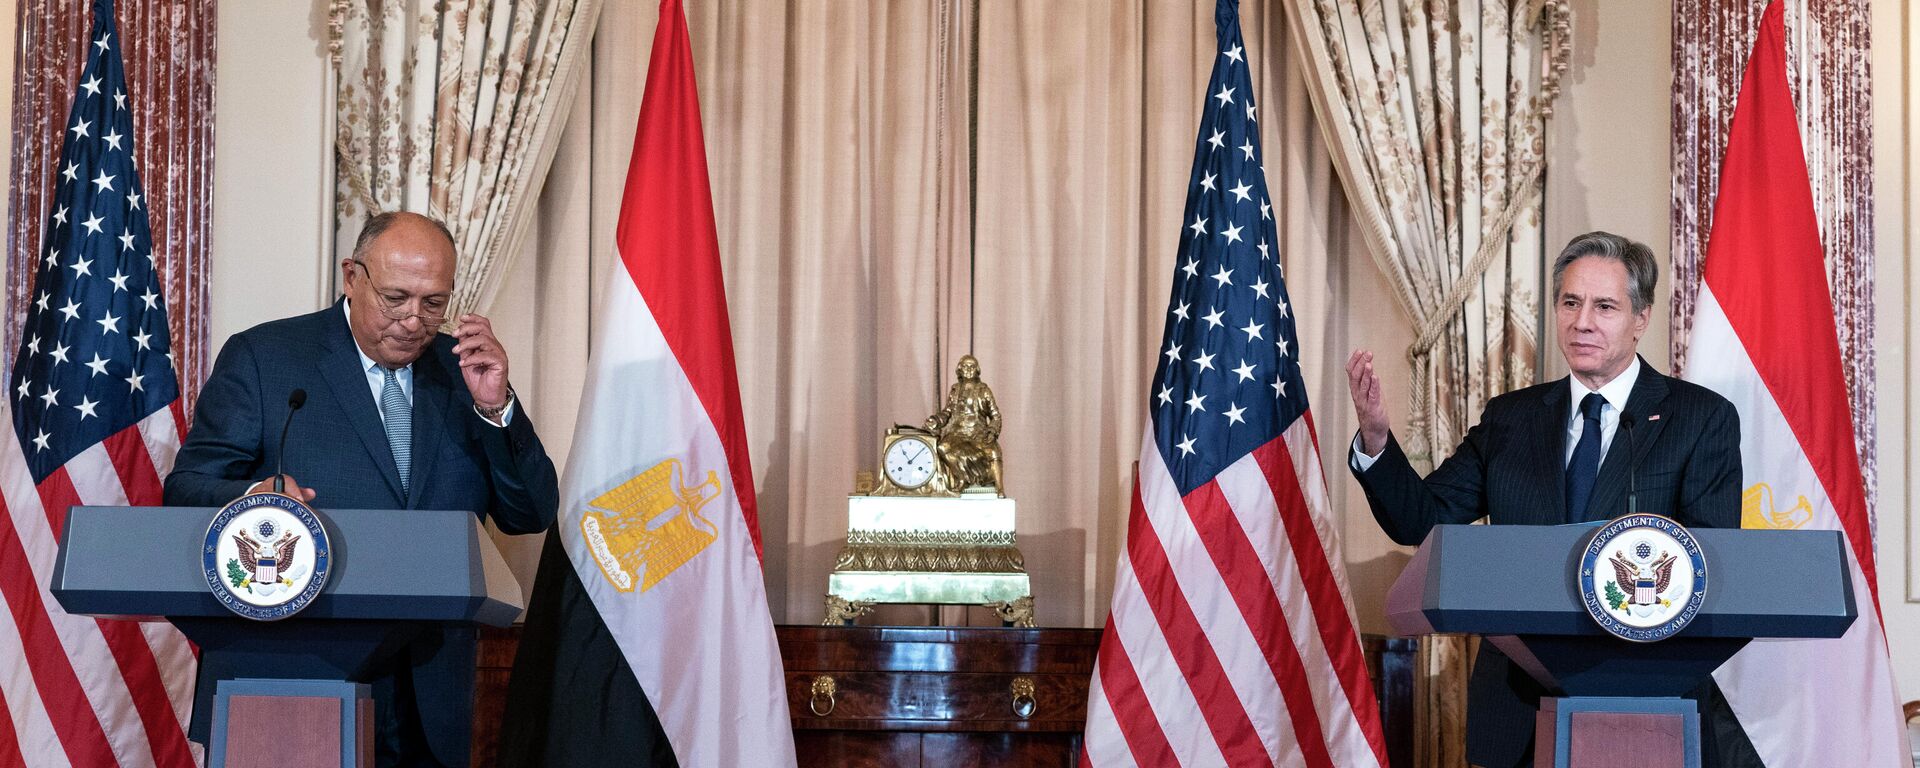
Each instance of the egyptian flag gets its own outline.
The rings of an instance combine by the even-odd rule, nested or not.
[[[501,765],[567,765],[793,766],[795,760],[783,674],[763,584],[754,489],[742,416],[690,47],[680,0],[663,0],[616,236],[620,267],[614,270],[595,319],[585,392],[561,491],[561,515],[546,548],[513,677],[502,735]]]
[[[1704,268],[1704,284],[1696,313],[1686,378],[1714,389],[1737,405],[1742,427],[1743,527],[1839,530],[1848,546],[1859,618],[1842,638],[1830,640],[1755,640],[1714,674],[1760,761],[1769,766],[1910,766],[1905,723],[1895,689],[1877,595],[1875,560],[1817,219],[1786,72],[1782,6],[1777,0],[1765,10],[1732,120]],[[1746,585],[1766,589],[1793,589],[1792,584]]]

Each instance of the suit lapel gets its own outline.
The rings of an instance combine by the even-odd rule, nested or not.
[[[320,363],[322,377],[345,412],[345,417],[359,436],[372,462],[381,472],[396,499],[405,498],[399,481],[398,472],[358,351],[339,304],[335,303],[336,312],[330,316],[327,342],[328,354]]]
[[[1544,431],[1538,435],[1536,445],[1551,448],[1531,452],[1534,466],[1528,476],[1549,479],[1548,505],[1541,513],[1542,519],[1537,522],[1544,524],[1556,524],[1568,521],[1565,485],[1565,472],[1566,442],[1569,415],[1568,404],[1570,389],[1565,379],[1547,389],[1540,403],[1546,414],[1538,421]]]
[[[452,385],[448,373],[430,348],[414,365],[413,434],[411,476],[412,493],[408,496],[408,508],[415,508],[414,500],[424,497],[422,492],[432,475],[434,459],[439,455],[438,447],[446,429]]]
[[[1629,466],[1637,468],[1658,438],[1668,420],[1648,420],[1647,416],[1659,414],[1658,407],[1668,394],[1667,377],[1654,370],[1642,360],[1640,372],[1622,415],[1623,424],[1631,422],[1631,436],[1625,426],[1618,429],[1602,463],[1586,512],[1588,520],[1609,519],[1625,513]],[[1627,456],[1631,447],[1632,457]]]

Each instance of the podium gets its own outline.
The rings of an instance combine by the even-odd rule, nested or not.
[[[1596,526],[1521,526],[1443,525],[1434,528],[1387,594],[1388,620],[1398,634],[1478,634],[1559,698],[1544,699],[1536,725],[1535,766],[1560,768],[1618,760],[1627,732],[1649,738],[1635,752],[1635,766],[1699,766],[1699,713],[1681,696],[1699,686],[1719,666],[1752,640],[1832,638],[1842,636],[1858,615],[1845,546],[1839,532],[1718,529],[1689,529],[1702,549],[1712,581],[1694,620],[1669,639],[1651,643],[1630,642],[1607,633],[1586,613],[1574,578],[1579,559]]]
[[[75,506],[69,510],[50,589],[67,613],[107,618],[167,619],[200,648],[200,684],[196,689],[190,737],[207,745],[210,766],[259,765],[372,766],[374,711],[367,681],[380,675],[382,664],[427,627],[448,622],[508,626],[524,608],[519,586],[473,512],[450,510],[315,510],[332,542],[333,571],[320,595],[303,611],[282,621],[260,622],[234,615],[212,595],[201,571],[201,551],[216,510],[200,508]]]

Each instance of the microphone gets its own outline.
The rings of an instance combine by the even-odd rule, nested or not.
[[[1625,433],[1628,445],[1628,481],[1629,487],[1627,515],[1638,515],[1637,500],[1637,484],[1635,478],[1637,466],[1637,456],[1633,435],[1634,418],[1631,414],[1623,411],[1620,418],[1619,427],[1621,431]]]
[[[308,395],[303,388],[295,388],[290,394],[288,400],[289,413],[283,426],[282,435],[279,442],[279,451],[276,462],[276,472],[273,484],[274,493],[285,493],[284,458],[286,443],[294,413],[304,406]]]

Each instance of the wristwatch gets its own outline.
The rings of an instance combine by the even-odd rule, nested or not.
[[[498,423],[505,412],[516,400],[514,389],[509,384],[508,391],[508,397],[502,405],[492,408],[481,407],[477,404],[474,406],[476,413],[489,422]]]

